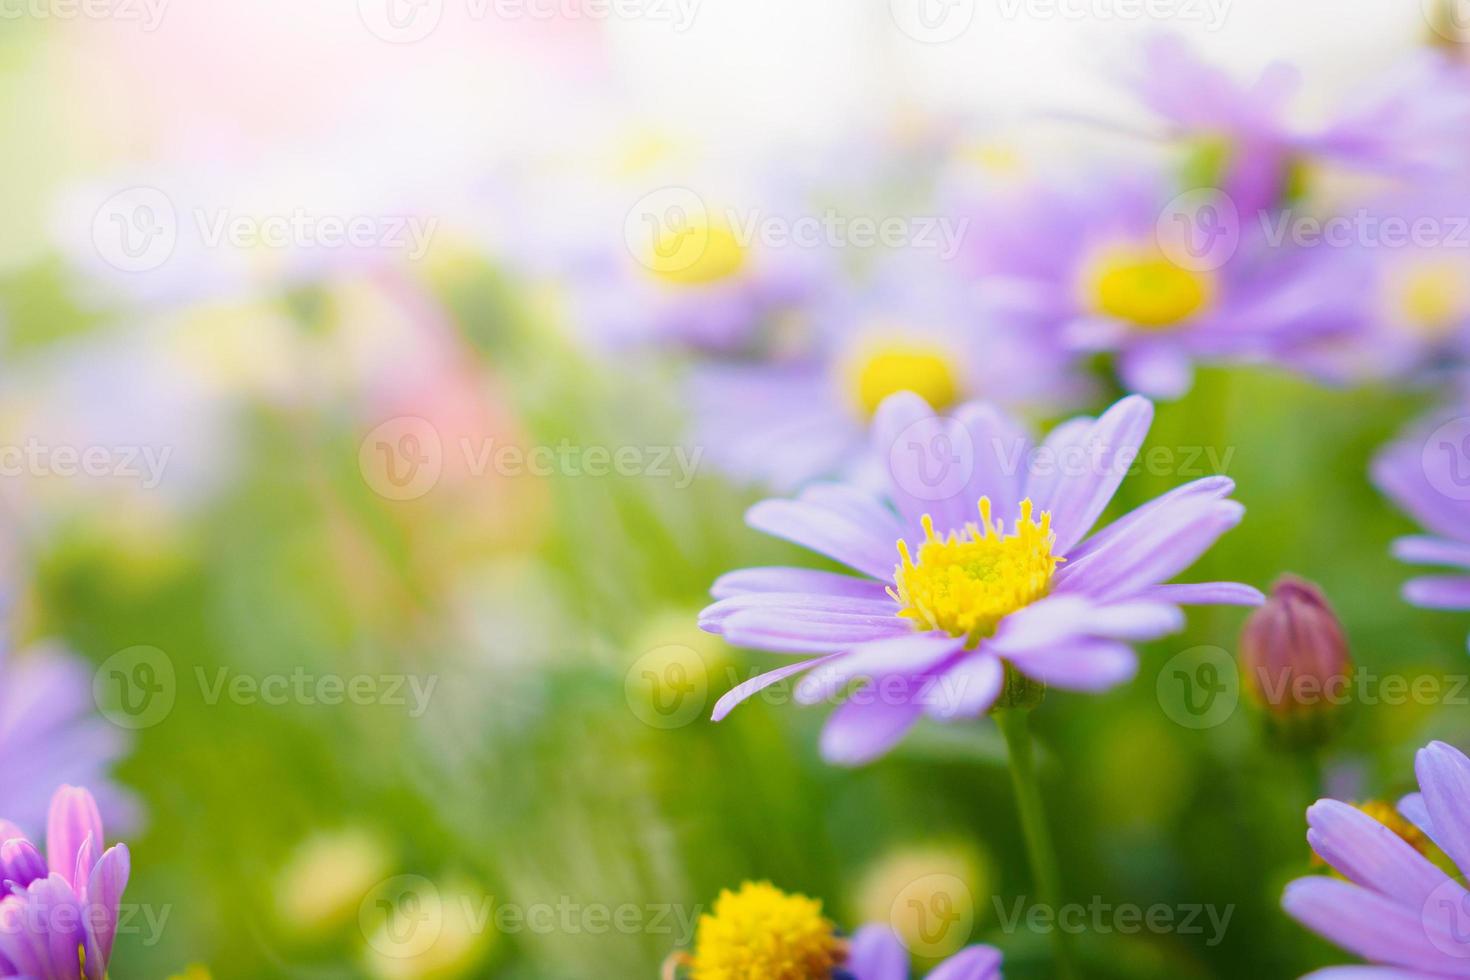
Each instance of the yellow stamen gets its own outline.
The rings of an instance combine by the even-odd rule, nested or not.
[[[684,222],[670,222],[661,227],[645,263],[657,278],[674,285],[693,286],[705,285],[733,277],[745,266],[748,251],[730,227],[700,219],[690,219]]]
[[[1399,307],[1400,319],[1415,332],[1429,339],[1443,338],[1470,314],[1470,270],[1448,262],[1430,262],[1418,265],[1401,273],[1393,289]]]
[[[1034,519],[1031,499],[1021,502],[1019,519],[1011,533],[1005,534],[1002,522],[993,522],[989,497],[981,497],[978,506],[982,524],[967,523],[963,535],[952,531],[943,539],[936,536],[930,516],[922,518],[926,537],[915,560],[906,541],[897,542],[902,561],[894,572],[895,587],[887,592],[904,607],[898,615],[912,620],[917,628],[943,630],[956,637],[966,637],[971,646],[992,633],[1004,617],[1047,595],[1056,566],[1064,559],[1051,554],[1055,539],[1049,511]]]
[[[1123,249],[1108,253],[1091,269],[1086,291],[1087,297],[1095,311],[1128,322],[1137,327],[1150,330],[1166,329],[1178,325],[1207,306],[1213,300],[1214,282],[1209,273],[1192,271],[1176,264],[1163,255],[1147,250]]]
[[[866,416],[871,417],[885,398],[899,391],[912,391],[921,396],[935,411],[942,411],[955,403],[961,394],[958,372],[949,353],[940,347],[921,343],[898,342],[876,345],[863,351],[848,365],[849,380],[855,401]]]
[[[713,914],[704,914],[699,921],[694,952],[689,964],[691,980],[809,980],[828,977],[843,958],[843,946],[832,922],[821,915],[821,902],[799,895],[789,895],[766,882],[746,883],[737,892],[723,891],[715,903]]]

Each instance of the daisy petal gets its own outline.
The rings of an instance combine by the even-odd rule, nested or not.
[[[1440,927],[1422,920],[1418,909],[1408,909],[1383,896],[1351,883],[1326,877],[1311,877],[1290,882],[1283,895],[1282,905],[1287,914],[1344,949],[1372,962],[1428,971],[1445,976],[1466,976],[1470,969],[1465,959],[1451,956],[1443,952],[1429,939],[1428,930],[1436,930],[1437,941],[1451,949],[1454,945],[1449,934],[1437,932]]]
[[[1470,568],[1470,544],[1435,536],[1422,535],[1401,537],[1392,543],[1392,555],[1404,562],[1465,567]]]
[[[1403,593],[1405,600],[1412,604],[1427,608],[1457,610],[1470,608],[1470,577],[1460,576],[1425,576],[1409,580],[1403,585]]]
[[[993,947],[977,945],[970,947],[951,957],[927,975],[930,980],[995,980],[999,978],[1002,959],[1001,952]]]
[[[739,595],[717,601],[700,612],[699,627],[710,632],[719,632],[722,625],[735,615],[750,612],[808,614],[815,616],[828,615],[846,621],[855,616],[882,619],[894,617],[897,611],[894,601],[886,595],[881,599],[802,593],[763,592]]]
[[[951,668],[936,677],[928,694],[925,711],[931,717],[941,721],[978,717],[991,707],[1001,692],[1004,682],[1004,665],[1000,658],[973,651],[959,659]]]
[[[1125,644],[1101,639],[1078,639],[1065,644],[1030,651],[1010,658],[1017,668],[1028,676],[1064,690],[1095,692],[1106,690],[1131,680],[1137,671],[1138,661],[1135,651]]]
[[[1416,756],[1415,770],[1424,803],[1435,830],[1435,840],[1459,868],[1470,868],[1470,814],[1465,811],[1463,801],[1470,799],[1470,760],[1458,750],[1442,742],[1436,741],[1419,750]]]
[[[868,925],[857,930],[850,942],[850,951],[846,967],[849,972],[861,980],[907,980],[909,969],[909,954],[891,928],[883,925]]]
[[[821,754],[826,761],[835,765],[856,766],[872,761],[885,753],[903,737],[923,712],[918,698],[904,700],[886,699],[871,684],[867,684],[831,714],[821,734]]]
[[[1265,596],[1257,589],[1245,584],[1226,582],[1184,583],[1158,585],[1144,590],[1137,595],[1140,599],[1166,602],[1181,605],[1229,605],[1256,606],[1265,602]]]
[[[850,513],[840,512],[803,500],[767,500],[753,506],[746,514],[747,523],[756,530],[787,540],[829,557],[878,579],[888,579],[898,561],[896,543],[899,536],[892,522],[877,524],[856,518]]]
[[[1055,552],[1065,554],[1088,532],[1106,508],[1135,458],[1152,422],[1153,406],[1148,400],[1139,396],[1129,396],[1116,403],[1093,424],[1083,441],[1087,464],[1081,473],[1064,475],[1049,506],[1057,538]]]
[[[1323,799],[1308,809],[1308,842],[1319,856],[1349,880],[1415,908],[1423,906],[1433,892],[1445,883],[1447,876],[1390,829],[1359,809],[1335,800]]]
[[[726,574],[717,579],[710,590],[714,598],[723,599],[739,595],[770,592],[807,593],[878,599],[886,597],[885,585],[880,582],[832,572],[788,567],[754,567],[740,570]]]
[[[738,705],[752,696],[785,679],[806,670],[817,667],[829,661],[835,654],[831,656],[811,659],[783,666],[741,683],[729,691],[718,700],[711,715],[711,720],[717,722],[722,720]]]
[[[926,670],[962,647],[964,640],[940,632],[912,633],[906,635],[865,644],[835,658],[803,679],[795,688],[794,699],[800,704],[814,704],[831,698],[854,680],[860,678],[872,679],[895,674],[909,675]]]
[[[913,631],[906,621],[894,615],[880,616],[831,613],[809,613],[790,611],[749,611],[733,615],[722,624],[720,632],[730,644],[747,648],[796,653],[828,653],[848,650],[856,645],[890,637],[909,635]]]

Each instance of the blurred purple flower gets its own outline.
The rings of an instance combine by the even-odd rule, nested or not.
[[[860,929],[852,936],[848,958],[842,969],[855,980],[906,980],[909,976],[909,953],[889,926],[869,925]],[[1001,980],[1002,955],[998,949],[984,945],[975,945],[960,951],[936,967],[927,975],[929,980]]]
[[[1325,969],[1309,975],[1320,980],[1345,980],[1350,977],[1429,980],[1470,975],[1470,946],[1463,917],[1470,906],[1470,893],[1413,840],[1422,832],[1460,869],[1470,867],[1470,759],[1448,744],[1432,742],[1417,753],[1415,769],[1421,792],[1403,798],[1397,809],[1418,831],[1402,834],[1359,809],[1335,800],[1321,799],[1307,811],[1308,841],[1315,852],[1345,880],[1322,876],[1299,879],[1288,885],[1281,901],[1287,913],[1312,930],[1382,969],[1346,967]]]
[[[1341,383],[1390,378],[1433,380],[1444,366],[1464,363],[1470,352],[1470,200],[1462,191],[1447,189],[1441,192],[1422,190],[1314,222],[1322,230],[1294,250],[1306,256],[1297,285],[1337,311],[1337,322],[1320,334],[1285,337],[1279,351],[1281,358],[1329,381]],[[1294,234],[1290,225],[1281,225],[1272,235]]]
[[[695,367],[687,389],[695,411],[696,439],[716,465],[735,477],[757,480],[784,492],[817,477],[854,476],[853,464],[865,454],[869,421],[884,398],[900,390],[914,391],[940,413],[962,402],[981,398],[1011,412],[1046,414],[1077,405],[1087,389],[1075,357],[1058,348],[1047,332],[1016,318],[1007,320],[986,309],[976,284],[939,255],[890,257],[865,288],[841,291],[815,312],[815,340],[808,354],[756,363],[727,360]]]
[[[5,894],[0,899],[0,977],[21,977],[38,980],[105,980],[119,922],[119,903],[130,873],[130,855],[126,844],[106,848],[102,820],[97,804],[88,790],[62,785],[52,799],[47,827],[45,858],[15,825],[0,819],[0,882]]]
[[[976,220],[986,231],[969,236],[970,254],[984,280],[985,295],[998,309],[1045,325],[1061,346],[1076,353],[1115,352],[1118,372],[1127,389],[1154,397],[1176,397],[1189,391],[1194,362],[1263,360],[1288,337],[1314,335],[1336,325],[1341,316],[1319,297],[1304,296],[1295,284],[1296,263],[1261,262],[1252,242],[1241,248],[1239,223],[1229,214],[1210,218],[1171,212],[1170,183],[1157,175],[1104,177],[1069,188],[1042,187]],[[1185,230],[1190,240],[1176,241],[1173,216],[1197,223],[1207,247],[1197,249],[1195,223]]]
[[[42,825],[54,786],[64,782],[96,786],[108,818],[130,827],[138,819],[132,799],[109,779],[108,771],[129,748],[125,732],[94,715],[91,670],[82,660],[57,648],[45,647],[17,656],[0,653],[0,786],[4,787],[3,807],[7,817],[24,828],[34,830]]]
[[[1414,605],[1430,609],[1470,610],[1470,472],[1470,460],[1462,437],[1470,434],[1470,425],[1459,432],[1461,420],[1452,419],[1431,433],[1428,424],[1416,427],[1411,434],[1385,447],[1372,462],[1371,475],[1375,486],[1431,533],[1398,538],[1393,545],[1393,555],[1402,561],[1447,567],[1461,574],[1423,576],[1409,580],[1402,589],[1405,600]]]
[[[1470,161],[1470,81],[1463,69],[1439,52],[1423,51],[1395,66],[1344,101],[1345,108],[1325,125],[1311,129],[1294,122],[1288,113],[1302,81],[1297,68],[1278,62],[1269,65],[1248,85],[1203,59],[1182,36],[1167,34],[1148,38],[1138,59],[1127,70],[1123,81],[1136,97],[1165,123],[1167,137],[1189,143],[1195,154],[1191,176],[1229,195],[1243,215],[1252,216],[1288,203],[1304,165],[1321,162],[1392,177],[1423,178],[1446,174]]]
[[[1072,690],[1101,691],[1131,679],[1138,663],[1130,643],[1176,632],[1184,623],[1179,604],[1259,604],[1259,591],[1236,583],[1162,584],[1190,566],[1244,515],[1225,477],[1205,478],[1178,488],[1088,536],[1131,466],[1151,423],[1154,407],[1142,397],[1126,397],[1096,420],[1078,417],[1059,426],[1036,448],[1016,425],[987,404],[963,404],[951,418],[938,418],[918,396],[903,392],[883,402],[873,425],[873,449],[887,464],[887,500],[841,484],[814,484],[795,500],[767,500],[750,509],[750,526],[809,548],[863,573],[861,577],[797,568],[752,568],[728,574],[715,583],[700,625],[735,645],[811,656],[736,686],[717,703],[713,718],[720,720],[742,701],[787,678],[810,671],[793,690],[797,703],[812,704],[833,698],[859,678],[867,679],[829,718],[822,739],[823,755],[836,764],[860,764],[884,754],[924,714],[942,721],[981,715],[1000,698],[1010,668],[1038,682]]]

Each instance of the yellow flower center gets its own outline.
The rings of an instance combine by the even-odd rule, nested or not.
[[[665,282],[682,286],[696,286],[709,284],[735,276],[745,265],[748,251],[731,228],[704,220],[690,219],[682,222],[672,221],[662,222],[645,262],[654,275]]]
[[[1039,520],[1033,519],[1033,502],[1028,498],[1021,503],[1019,520],[1008,535],[1000,522],[993,522],[989,497],[979,500],[980,525],[968,523],[963,534],[952,532],[942,540],[935,534],[931,517],[922,518],[926,537],[914,559],[906,541],[897,542],[902,561],[896,568],[890,595],[904,607],[898,614],[913,621],[917,628],[942,630],[955,637],[966,637],[971,646],[993,633],[998,623],[1006,616],[1047,595],[1056,566],[1065,559],[1052,555],[1055,536],[1050,526],[1050,512],[1041,512]]]
[[[886,398],[899,391],[911,391],[921,396],[937,411],[942,411],[956,402],[961,394],[958,373],[948,352],[936,346],[917,343],[890,343],[871,348],[854,359],[849,368],[850,384],[856,403],[867,417],[871,417]]]
[[[826,980],[843,956],[833,923],[821,915],[821,902],[799,895],[788,895],[766,882],[746,883],[736,893],[725,889],[715,903],[713,914],[701,915],[689,974],[696,980]]]
[[[1089,298],[1096,311],[1128,322],[1143,329],[1156,330],[1175,326],[1206,307],[1213,298],[1214,284],[1208,273],[1191,271],[1156,253],[1146,251],[1122,250],[1107,254],[1091,271]]]
[[[1413,331],[1430,339],[1442,338],[1451,332],[1460,321],[1470,314],[1470,272],[1447,262],[1433,262],[1414,267],[1399,278],[1396,291],[1401,318]]]

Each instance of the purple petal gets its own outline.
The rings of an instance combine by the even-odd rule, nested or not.
[[[857,980],[907,980],[909,965],[908,952],[891,928],[881,925],[868,925],[858,929],[851,939],[849,956],[845,968]]]
[[[1103,599],[1119,599],[1134,596],[1146,589],[1162,583],[1190,566],[1227,531],[1237,525],[1244,515],[1244,507],[1232,500],[1198,500],[1172,509],[1128,535],[1121,536],[1106,549],[1100,550],[1077,562],[1064,564],[1055,576],[1054,587],[1058,592],[1079,591]]]
[[[957,527],[975,519],[975,508],[981,496],[989,496],[994,514],[1007,515],[1018,513],[1022,497],[1023,467],[1031,448],[1030,440],[1015,422],[988,403],[969,403],[956,410],[955,419],[968,432],[970,445],[974,448],[972,474],[956,501],[958,523],[948,527]]]
[[[1419,446],[1405,443],[1392,446],[1374,460],[1371,469],[1372,479],[1380,489],[1429,530],[1441,536],[1463,541],[1470,532],[1470,513],[1465,502],[1452,499],[1437,490],[1424,471],[1425,459]],[[1443,458],[1445,466],[1453,464],[1449,456]],[[1431,455],[1430,461],[1441,460],[1439,455]]]
[[[845,620],[854,617],[888,620],[896,616],[897,610],[894,600],[886,596],[881,599],[859,598],[818,594],[765,592],[746,594],[720,600],[701,611],[698,625],[706,631],[719,632],[722,625],[737,614],[750,613],[830,615]]]
[[[878,522],[856,519],[849,513],[838,512],[807,501],[767,500],[753,506],[747,513],[747,523],[755,529],[792,542],[829,557],[880,580],[888,580],[898,562],[896,543],[900,535],[895,521]]]
[[[1103,691],[1129,681],[1137,672],[1138,662],[1136,653],[1126,644],[1100,639],[1078,639],[1065,644],[1030,651],[1007,658],[1026,675],[1061,689],[1091,692]]]
[[[1470,544],[1439,537],[1422,535],[1401,537],[1392,543],[1392,553],[1399,560],[1412,563],[1457,566],[1470,568]]]
[[[1137,528],[1160,517],[1167,510],[1200,499],[1218,500],[1229,496],[1235,489],[1234,481],[1224,476],[1213,476],[1199,479],[1180,486],[1134,509],[1087,538],[1067,554],[1068,562],[1075,563],[1090,554],[1104,549],[1123,536],[1134,533]]]
[[[54,795],[48,821],[47,838],[48,865],[51,871],[60,875],[73,887],[77,887],[76,872],[77,859],[83,844],[89,837],[100,844],[104,840],[102,820],[94,798],[86,789],[63,785]]]
[[[901,391],[890,396],[882,402],[874,416],[871,429],[871,449],[873,457],[880,461],[888,475],[889,494],[907,526],[916,526],[923,514],[931,512],[936,503],[913,494],[910,488],[926,486],[919,469],[923,459],[923,452],[904,452],[900,442],[911,427],[922,421],[935,418],[935,412],[922,397],[913,392]]]
[[[895,674],[910,675],[924,671],[961,648],[965,640],[932,630],[863,644],[833,658],[803,679],[794,689],[794,699],[801,704],[814,704],[831,698],[858,677],[872,679]]]
[[[1403,596],[1409,603],[1427,608],[1459,610],[1470,608],[1470,577],[1458,576],[1425,576],[1409,580],[1403,587]]]
[[[965,949],[951,957],[928,974],[928,980],[991,980],[999,977],[1002,958],[1001,952],[993,947],[976,945]]]
[[[722,624],[720,632],[730,644],[749,648],[794,653],[832,653],[847,650],[856,645],[886,638],[909,635],[914,631],[908,621],[892,614],[879,616],[825,612],[773,611],[749,611],[733,615]]]
[[[1182,605],[1230,605],[1255,606],[1263,604],[1266,598],[1258,589],[1244,584],[1228,582],[1211,582],[1207,583],[1185,583],[1157,585],[1142,591],[1137,595],[1140,599],[1165,602]]]
[[[1038,508],[1050,511],[1057,538],[1055,552],[1065,554],[1088,532],[1107,506],[1131,466],[1152,422],[1153,406],[1146,398],[1130,396],[1116,403],[1094,423],[1082,441],[1087,465],[1082,473],[1066,473],[1057,485],[1055,495],[1046,507],[1034,500]]]
[[[746,594],[771,592],[806,593],[878,599],[886,597],[885,583],[832,572],[786,567],[755,567],[732,572],[718,578],[711,588],[711,595],[718,600]]]
[[[1004,665],[1000,658],[977,650],[964,655],[948,670],[936,677],[925,706],[926,714],[940,721],[978,717],[991,707],[1000,693],[1004,682]]]
[[[0,844],[0,882],[7,881],[23,888],[38,879],[46,877],[48,871],[45,859],[34,845],[24,838],[11,838]]]
[[[1418,793],[1412,793],[1402,797],[1397,806],[1399,813],[1439,846],[1443,848],[1435,838],[1434,828],[1422,795]]]
[[[1436,741],[1419,750],[1416,756],[1415,769],[1424,803],[1435,830],[1435,840],[1460,869],[1470,867],[1470,761],[1458,750],[1442,742]]]
[[[94,973],[93,966],[94,956],[97,964],[96,978],[105,977],[111,957],[118,924],[119,902],[130,877],[130,853],[126,845],[119,844],[106,851],[93,870],[87,886],[86,929],[88,943],[87,972],[90,979]]]
[[[1360,810],[1336,800],[1323,799],[1308,809],[1308,842],[1319,856],[1348,879],[1414,908],[1422,907],[1434,891],[1446,883],[1447,876],[1390,829]]]
[[[0,842],[16,838],[26,838],[25,834],[17,825],[6,820],[0,820]]]
[[[881,756],[900,740],[922,713],[921,700],[917,697],[901,699],[883,696],[881,685],[865,684],[832,713],[824,727],[821,738],[821,754],[825,760],[835,765],[852,766],[862,765]]]
[[[717,701],[711,716],[712,721],[717,722],[721,721],[738,705],[752,696],[783,680],[831,660],[834,655],[797,662],[778,668],[741,683],[729,691]]]
[[[1154,398],[1170,400],[1179,398],[1188,392],[1193,382],[1193,370],[1188,356],[1176,347],[1157,344],[1133,346],[1121,353],[1118,360],[1118,371],[1123,384],[1128,390]]]
[[[1306,975],[1300,980],[1444,980],[1441,975],[1431,974],[1388,967],[1362,966],[1343,966],[1326,968]]]
[[[1081,454],[1081,446],[1096,421],[1090,417],[1077,417],[1059,424],[1044,438],[1036,454],[1036,462],[1026,471],[1022,495],[1032,499],[1038,511],[1049,510],[1064,475],[1064,461]]]
[[[1450,935],[1437,924],[1423,921],[1417,908],[1410,909],[1360,886],[1327,877],[1311,877],[1290,882],[1283,895],[1282,905],[1287,914],[1344,949],[1372,962],[1431,971],[1450,976],[1465,976],[1470,968],[1465,959],[1451,956],[1441,951],[1429,937],[1430,930],[1435,930],[1437,942],[1447,948],[1455,947]]]

